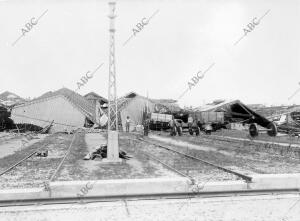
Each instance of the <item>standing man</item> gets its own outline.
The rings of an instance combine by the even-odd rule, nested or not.
[[[127,116],[126,121],[126,132],[129,132],[130,124],[131,121],[130,120],[129,116]]]
[[[188,121],[188,126],[191,127],[193,123],[193,116],[192,118],[191,114],[189,114]]]
[[[176,134],[176,129],[173,115],[172,118],[169,123],[170,127],[170,134],[171,136],[175,136]]]
[[[144,136],[148,136],[149,130],[149,125],[150,121],[148,117],[144,122],[144,126],[143,124],[144,128]]]
[[[178,134],[180,137],[182,134],[182,120],[177,120],[179,119],[173,121],[175,121],[175,127]],[[175,134],[176,136],[176,131]]]
[[[193,119],[191,115],[192,114],[189,114],[188,121],[188,126],[190,135],[193,135]]]

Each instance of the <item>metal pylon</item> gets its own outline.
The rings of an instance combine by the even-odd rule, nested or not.
[[[109,52],[109,75],[108,96],[108,103],[109,101],[108,108],[108,130],[113,130],[118,131],[118,114],[117,99],[116,80],[116,76],[115,55],[115,40],[114,36],[115,30],[114,23],[116,15],[115,14],[115,2],[109,2],[110,9],[110,13],[108,17],[110,18],[110,26],[109,33],[110,31]]]

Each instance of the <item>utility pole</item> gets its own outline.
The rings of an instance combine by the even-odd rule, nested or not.
[[[116,78],[115,55],[115,36],[114,38],[115,30],[115,10],[116,2],[109,2],[110,13],[108,16],[110,20],[109,35],[110,35],[109,44],[109,73],[108,96],[108,134],[107,155],[106,162],[121,162],[121,159],[119,157],[118,131],[118,116],[117,101]]]

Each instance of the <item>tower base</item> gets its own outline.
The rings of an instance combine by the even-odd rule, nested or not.
[[[118,131],[113,131],[109,130],[108,133],[107,153],[107,158],[103,159],[102,162],[113,163],[121,163],[122,161],[121,157],[120,159],[119,156],[119,152],[118,135]]]

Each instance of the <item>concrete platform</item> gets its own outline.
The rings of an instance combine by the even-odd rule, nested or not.
[[[249,188],[252,189],[291,189],[295,188],[300,190],[300,173],[296,173],[298,174],[257,174],[252,176],[252,183],[249,183]]]
[[[98,197],[108,198],[113,197],[120,197],[137,196],[142,195],[147,196],[165,194],[183,194],[199,192],[203,193],[218,192],[239,192],[251,190],[253,191],[266,190],[293,190],[297,189],[300,190],[300,174],[269,174],[265,175],[252,175],[253,179],[251,183],[247,183],[243,181],[208,182],[204,183],[192,184],[190,180],[186,178],[162,178],[140,179],[108,180],[84,181],[67,181],[50,183],[50,191],[43,188],[20,189],[0,190],[0,201],[19,200],[63,198]]]

